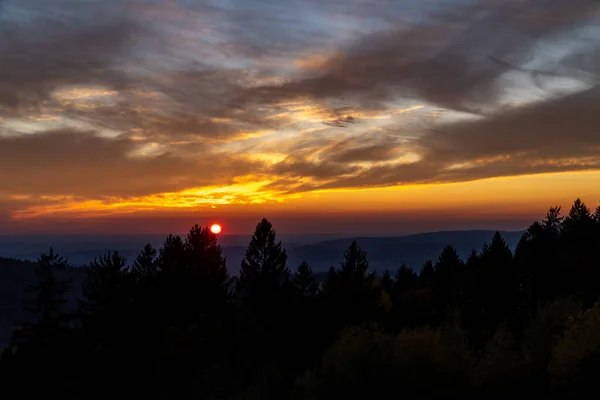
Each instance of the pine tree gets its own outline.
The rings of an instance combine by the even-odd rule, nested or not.
[[[311,268],[307,262],[303,261],[299,266],[297,270],[294,275],[293,282],[296,292],[302,296],[311,297],[316,295],[318,291],[318,283],[313,275]]]
[[[594,218],[597,223],[600,224],[600,204],[599,204],[596,209],[594,214]]]
[[[147,244],[137,257],[133,265],[133,270],[138,277],[151,276],[156,275],[158,266],[157,261],[157,251],[151,244]]]
[[[415,287],[418,280],[418,277],[414,271],[405,264],[403,264],[396,273],[393,291],[396,294],[400,295],[404,294]],[[396,295],[392,298],[397,297]]]
[[[25,291],[26,298],[23,309],[33,316],[31,320],[23,324],[21,328],[15,331],[15,342],[20,343],[28,341],[34,341],[40,345],[47,345],[52,336],[57,334],[60,329],[69,319],[68,314],[64,313],[63,307],[67,302],[65,296],[71,285],[71,279],[61,279],[61,275],[65,272],[67,264],[65,260],[57,254],[50,247],[49,254],[40,254],[35,270],[38,283],[27,287]]]
[[[168,235],[162,247],[160,248],[157,262],[160,270],[164,272],[175,271],[186,268],[185,263],[185,245],[183,239],[178,235]]]
[[[547,230],[559,233],[561,228],[564,218],[560,215],[561,211],[561,206],[556,206],[550,208],[542,222],[543,227]]]
[[[367,273],[369,265],[366,254],[360,247],[356,241],[353,241],[344,253],[344,260],[339,271],[339,274],[343,282],[352,285],[362,285],[364,280],[368,279],[372,280],[375,276],[369,277]]]
[[[468,270],[470,270],[475,266],[479,259],[479,255],[477,251],[474,249],[473,248],[470,254],[465,263]]]
[[[599,258],[597,252],[597,247],[600,243],[596,236],[597,230],[597,225],[589,208],[578,198],[573,204],[568,215],[563,221],[562,240],[564,247],[562,263],[569,266],[568,274],[570,275],[566,283],[570,283],[570,291],[576,293],[581,296],[586,306],[591,306],[600,294],[600,287],[596,284],[600,279],[600,267],[598,266]]]
[[[184,244],[184,248],[189,269],[199,276],[219,286],[226,291],[229,278],[226,266],[226,260],[222,253],[222,249],[217,240],[217,236],[207,227],[200,227],[196,225],[190,229]]]
[[[263,218],[257,226],[246,251],[245,256],[241,264],[240,276],[238,282],[238,292],[243,297],[263,298],[268,293],[280,292],[289,280],[290,273],[287,264],[287,254],[281,243],[276,241],[276,233],[271,224],[268,220]]]
[[[439,308],[444,308],[450,303],[455,303],[460,290],[459,286],[461,277],[464,273],[464,265],[458,254],[453,246],[448,246],[443,249],[435,266],[435,270],[434,289]]]
[[[479,281],[480,287],[478,291],[478,297],[475,301],[482,305],[492,324],[497,323],[509,313],[513,312],[518,303],[517,280],[516,272],[513,261],[512,253],[506,242],[502,237],[500,233],[496,231],[490,243],[485,245],[480,257],[480,266],[477,275]]]
[[[338,314],[338,329],[345,324],[365,322],[376,317],[378,309],[380,296],[380,288],[375,285],[375,272],[368,273],[369,264],[366,253],[361,249],[357,242],[353,241],[344,253],[344,260],[338,269],[331,268],[326,283],[325,289],[332,308],[329,312]]]
[[[428,260],[422,265],[421,270],[419,274],[419,282],[420,280],[422,286],[429,286],[433,284],[435,277],[435,268],[431,260]]]
[[[389,270],[386,270],[383,275],[381,279],[381,288],[387,292],[387,293],[391,293],[391,291],[393,284],[392,276]]]
[[[79,310],[83,320],[85,330],[98,340],[111,342],[117,339],[117,332],[123,328],[128,309],[131,303],[131,276],[126,266],[126,259],[117,252],[109,252],[91,262],[88,268],[86,278],[83,284],[83,299],[79,301]]]

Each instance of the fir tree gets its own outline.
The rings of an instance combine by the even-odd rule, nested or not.
[[[410,268],[405,264],[402,264],[400,268],[396,271],[394,286],[394,291],[396,292],[404,293],[411,289],[415,287],[418,277],[414,270]]]
[[[157,262],[160,270],[164,272],[175,271],[181,269],[185,269],[185,245],[183,239],[178,235],[168,235],[162,247],[160,248]]]
[[[391,293],[391,291],[393,284],[392,276],[389,270],[386,270],[383,275],[381,279],[381,288],[387,292],[387,293]]]
[[[158,266],[157,261],[157,251],[151,244],[147,244],[144,248],[139,254],[134,262],[133,267],[133,271],[139,276],[152,276],[156,275]]]
[[[184,249],[186,253],[189,267],[195,274],[227,290],[227,286],[229,278],[226,266],[226,260],[222,253],[222,249],[217,240],[217,236],[207,227],[200,227],[196,225],[190,229],[184,244]]]
[[[419,274],[419,282],[420,280],[422,286],[429,286],[433,284],[435,277],[435,268],[431,260],[428,260],[422,265],[421,270]]]
[[[116,340],[117,331],[123,328],[128,308],[131,303],[131,276],[126,266],[126,259],[117,252],[109,252],[91,262],[88,268],[86,278],[83,284],[83,294],[84,298],[79,301],[79,310],[82,316],[86,330],[98,339],[111,341]]]
[[[286,285],[289,280],[289,270],[287,266],[287,254],[280,241],[276,241],[276,233],[271,224],[268,220],[263,218],[257,226],[246,251],[245,256],[241,264],[240,276],[238,282],[238,291],[242,297],[264,297],[267,292],[278,292]]]
[[[444,308],[450,303],[456,303],[458,294],[462,291],[459,286],[464,270],[464,265],[458,254],[453,246],[448,246],[443,249],[435,266],[435,270],[434,289],[439,308]]]
[[[47,345],[51,339],[68,320],[69,316],[64,312],[63,307],[67,302],[65,296],[71,285],[71,279],[60,279],[65,272],[67,264],[65,260],[57,254],[50,247],[49,254],[40,254],[35,270],[38,283],[25,288],[25,300],[23,308],[31,315],[31,319],[25,323],[15,333],[14,339],[17,343],[25,341],[34,341],[40,345]]]
[[[293,277],[293,284],[297,293],[298,293],[302,296],[311,297],[316,295],[318,291],[318,283],[313,275],[311,268],[307,262],[303,261],[299,266]]]

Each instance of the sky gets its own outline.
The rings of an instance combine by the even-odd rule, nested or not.
[[[224,233],[250,233],[260,218],[267,217],[283,233],[356,233],[385,234],[454,229],[522,229],[557,204],[567,209],[578,196],[594,209],[600,199],[600,1],[594,0],[187,0],[0,0],[0,233],[149,233],[182,232],[193,224],[222,223]]]

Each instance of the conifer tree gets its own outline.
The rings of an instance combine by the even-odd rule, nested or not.
[[[431,260],[427,260],[422,266],[419,275],[419,280],[422,286],[430,286],[433,284],[435,277],[435,268]]]
[[[65,272],[67,264],[65,260],[57,254],[50,247],[49,254],[40,254],[35,270],[38,283],[28,286],[25,290],[25,299],[23,307],[31,316],[30,320],[23,324],[21,328],[16,331],[14,339],[17,343],[25,341],[31,341],[43,346],[48,344],[52,336],[58,334],[59,329],[68,321],[69,316],[64,312],[63,308],[67,302],[65,296],[71,285],[71,279],[61,279]]]
[[[217,236],[207,227],[200,227],[196,225],[190,229],[184,244],[184,249],[187,255],[186,260],[189,265],[189,269],[197,275],[227,291],[227,286],[229,277],[226,266],[226,259],[222,254],[222,249],[217,240]]]
[[[514,310],[518,302],[517,281],[516,272],[514,268],[512,253],[506,242],[502,237],[500,233],[496,232],[491,241],[485,245],[480,257],[480,262],[481,266],[477,274],[480,286],[478,290],[479,295],[477,300],[483,307],[490,323],[494,324],[505,318],[508,313]]]
[[[406,264],[402,264],[396,273],[395,278],[393,293],[403,294],[410,290],[414,288],[417,282],[418,278],[416,274],[413,269],[409,268]]]
[[[435,267],[434,289],[439,308],[446,308],[450,303],[454,303],[458,300],[457,297],[459,289],[460,280],[464,272],[464,265],[458,254],[453,246],[446,246],[440,255]]]
[[[167,236],[163,245],[160,249],[158,259],[157,261],[159,269],[163,272],[172,272],[186,268],[185,263],[185,245],[183,239],[178,235],[171,235],[173,234]]]
[[[131,303],[131,276],[126,266],[126,259],[117,252],[110,252],[93,260],[87,270],[87,275],[83,285],[83,294],[84,298],[79,301],[79,310],[84,322],[84,327],[96,340],[112,342],[117,339],[117,334],[124,326],[128,309]]]
[[[344,260],[338,269],[331,268],[327,278],[325,287],[332,308],[331,313],[336,313],[339,317],[338,323],[342,326],[346,324],[364,322],[375,317],[379,306],[380,288],[375,286],[375,272],[368,273],[369,264],[366,254],[354,240],[344,252]]]
[[[311,268],[307,262],[303,261],[299,266],[297,270],[294,275],[293,282],[296,292],[303,296],[311,297],[316,295],[318,291],[318,283],[313,275]]]
[[[147,244],[139,254],[134,262],[133,267],[133,271],[139,276],[154,276],[157,272],[158,265],[157,262],[157,251],[151,244]]]
[[[381,288],[387,292],[387,293],[391,293],[391,291],[393,284],[392,276],[390,271],[386,270],[383,275],[381,279]]]
[[[238,293],[243,297],[253,298],[257,300],[271,294],[280,293],[283,287],[288,283],[290,274],[287,264],[287,254],[281,243],[276,240],[276,233],[271,224],[268,220],[263,218],[256,228],[241,264],[240,276],[238,282]]]

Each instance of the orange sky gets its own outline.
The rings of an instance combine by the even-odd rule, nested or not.
[[[380,2],[376,0],[336,2],[237,0],[221,4],[152,0],[85,2],[74,4],[69,0],[0,1],[2,80],[0,84],[0,234],[36,232],[183,232],[193,223],[223,222],[225,233],[248,233],[263,215],[273,220],[283,232],[401,233],[443,229],[522,229],[557,203],[567,209],[578,196],[594,209],[600,199],[600,84],[598,54],[600,7],[595,0],[470,1]]]

